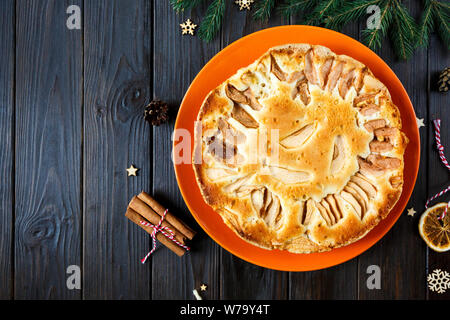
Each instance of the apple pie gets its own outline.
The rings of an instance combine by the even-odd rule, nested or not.
[[[324,46],[304,44],[290,44],[272,48],[248,67],[243,68],[209,93],[199,111],[195,134],[193,165],[197,181],[206,202],[222,217],[225,224],[245,240],[263,248],[286,250],[297,253],[321,252],[349,244],[361,238],[386,217],[398,200],[402,192],[404,163],[403,156],[408,140],[401,130],[401,120],[398,108],[393,104],[389,91],[365,65],[346,55],[337,55]]]

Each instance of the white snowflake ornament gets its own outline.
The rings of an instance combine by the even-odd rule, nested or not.
[[[255,0],[236,0],[235,3],[235,4],[239,5],[239,9],[242,10],[246,9],[249,10],[251,9],[250,6],[254,1]]]
[[[445,293],[448,288],[450,288],[450,275],[447,271],[443,271],[439,269],[435,269],[432,273],[428,275],[427,280],[428,284],[428,288],[432,291],[436,292],[440,294]]]
[[[194,31],[197,26],[197,25],[193,23],[190,19],[187,19],[186,22],[185,22],[181,24],[180,25],[182,32],[183,35],[187,34],[194,35]]]

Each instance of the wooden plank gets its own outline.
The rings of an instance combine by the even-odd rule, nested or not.
[[[66,29],[66,8],[73,4],[81,6],[82,1],[61,1],[32,0],[28,1],[17,1],[16,38],[16,113],[15,210],[16,214],[15,237],[15,299],[80,299],[80,290],[69,290],[66,286],[66,268],[71,265],[80,265],[80,175],[82,80],[82,43],[80,31]]]
[[[448,99],[448,94],[446,95],[438,92],[437,82],[441,71],[450,65],[450,56],[448,51],[437,37],[437,35],[432,35],[429,50],[429,106],[429,116],[426,123],[427,127],[422,129],[427,130],[428,134],[428,166],[428,193],[422,195],[422,198],[429,197],[437,193],[449,185],[449,180],[450,176],[449,171],[441,162],[437,151],[434,135],[432,120],[437,119],[441,119],[441,141],[444,147],[446,158],[450,161],[450,117]],[[448,252],[444,253],[438,253],[428,248],[427,253],[428,259],[427,274],[432,272],[436,269],[444,270],[450,273],[450,255]],[[443,295],[427,289],[427,298],[433,300],[442,299],[447,301],[450,297],[450,291],[448,289]],[[431,205],[441,202],[446,202],[450,201],[450,194],[448,193],[431,202]],[[421,282],[426,285],[425,278],[421,277]]]
[[[227,251],[222,249],[221,254],[220,285],[221,289],[220,296],[221,299],[286,299],[288,296],[288,273],[268,269],[257,266],[242,260],[236,257]],[[234,41],[246,35],[262,29],[275,26],[289,23],[289,21],[277,15],[272,16],[268,22],[253,21],[253,10],[249,11],[246,10],[240,11],[237,5],[231,4],[227,6],[226,19],[227,23],[224,23],[223,30],[223,47],[225,47]]]
[[[185,92],[193,79],[203,66],[220,48],[220,36],[210,43],[203,42],[196,36],[182,35],[179,24],[189,18],[198,25],[206,9],[204,4],[191,13],[187,12],[177,15],[172,9],[168,1],[160,1],[154,0],[154,24],[155,28],[154,37],[154,97],[169,102],[171,109],[171,122],[154,128],[153,135],[153,160],[154,172],[153,189],[154,197],[172,210],[184,221],[198,232],[192,244],[192,251],[181,259],[166,249],[157,250],[152,258],[152,299],[195,299],[191,291],[204,283],[208,286],[208,290],[200,294],[206,299],[217,299],[219,295],[218,274],[219,264],[218,247],[201,229],[196,223],[186,207],[178,188],[175,177],[171,157],[171,137],[178,108]]]
[[[151,51],[151,0],[119,1],[121,0],[85,1],[84,51],[85,61],[84,65],[85,75],[84,91],[85,97],[84,116],[83,207],[84,228],[83,233],[83,299],[146,299],[150,297],[150,265],[140,265],[140,259],[149,251],[149,236],[125,217],[126,208],[130,199],[142,190],[149,190],[151,183],[151,128],[143,119],[144,106],[149,102],[151,93],[150,61]],[[133,165],[140,169],[137,177],[128,177],[125,169]]]
[[[12,249],[13,229],[13,167],[13,155],[14,149],[13,145],[14,115],[14,63],[15,9],[15,2],[12,0],[7,0],[0,3],[0,68],[0,146],[0,173],[2,177],[2,183],[0,186],[0,251],[2,254],[0,256],[0,300],[12,298],[12,277],[13,253]]]
[[[357,299],[357,266],[358,258],[353,259],[340,265],[322,270],[298,273],[291,273],[290,282],[290,299],[301,299],[328,300]]]
[[[356,299],[358,282],[357,276],[358,270],[358,259],[355,258],[345,263],[331,268],[311,272],[295,273],[291,273],[289,286],[290,290],[290,299]],[[359,28],[357,23],[346,25],[341,32],[358,40],[358,34]]]
[[[359,258],[359,299],[424,299],[425,289],[425,273],[426,261],[424,244],[418,235],[417,224],[425,203],[427,176],[426,165],[428,150],[426,129],[422,128],[420,130],[422,152],[420,169],[414,192],[406,208],[414,208],[418,213],[413,217],[407,215],[406,210],[386,236]],[[389,42],[384,40],[382,49],[377,52],[395,72],[407,91],[415,109],[417,117],[427,119],[427,55],[426,50],[418,50],[409,61],[398,61],[395,57]],[[381,270],[381,289],[368,289],[366,283],[368,277],[367,268],[371,265],[378,265]],[[404,4],[409,7],[411,14],[418,17],[422,3],[418,2],[408,2]]]

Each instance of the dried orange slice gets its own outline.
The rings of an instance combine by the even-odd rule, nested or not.
[[[432,207],[428,208],[422,215],[419,222],[419,232],[421,236],[428,246],[432,249],[438,252],[444,252],[450,250],[450,209],[446,216],[441,221],[437,218],[441,216],[447,204],[448,203],[438,203]]]

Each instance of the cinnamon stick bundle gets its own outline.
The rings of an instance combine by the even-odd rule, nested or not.
[[[175,243],[160,233],[157,233],[156,236],[157,240],[168,248],[179,256],[181,257],[185,254],[186,250]],[[138,213],[129,207],[126,212],[126,217],[139,226],[144,229],[147,233],[151,234],[153,232],[153,228],[148,226],[145,226],[140,223],[140,221],[145,221],[145,219]]]
[[[190,240],[197,234],[182,221],[177,218],[168,211],[166,215],[165,220],[178,230]],[[158,215],[162,216],[166,209],[148,194],[142,191],[137,197],[144,202],[154,210]]]
[[[141,221],[148,222],[154,225],[158,225],[166,209],[148,194],[144,192],[132,198],[127,209],[126,217],[150,234],[154,231],[151,226],[145,226],[140,223]],[[176,240],[185,245],[187,239],[192,240],[196,233],[183,222],[168,211],[161,225],[170,229],[173,233]],[[186,250],[175,243],[159,232],[156,235],[157,240],[159,241],[179,256],[183,256],[185,254]]]

